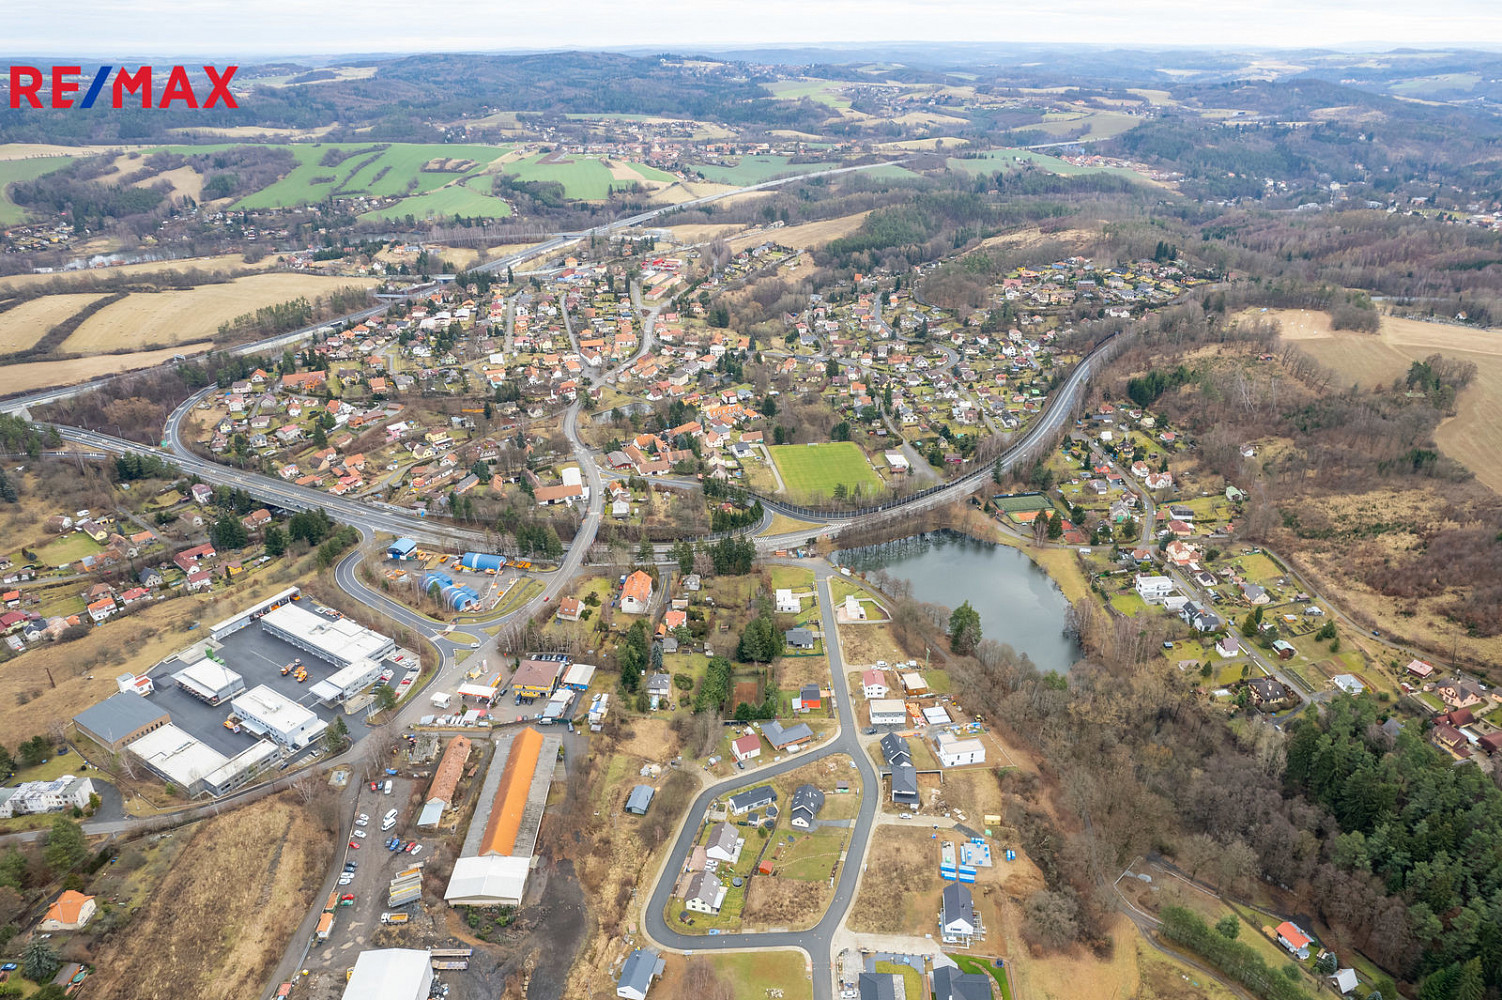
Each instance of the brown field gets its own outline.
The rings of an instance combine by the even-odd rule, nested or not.
[[[939,874],[939,841],[931,839],[933,831],[927,827],[880,825],[873,833],[857,898],[846,923],[855,933],[906,934],[920,937],[935,931],[944,879]],[[1044,886],[1043,876],[1020,851],[1016,862],[1004,862],[998,852],[995,868],[981,869],[973,891],[977,908],[988,930],[986,950],[994,949],[1004,919],[1003,905],[1007,897],[1021,899]],[[941,830],[940,837],[959,841],[961,835]]]
[[[85,306],[104,297],[103,293],[76,293],[44,297],[24,302],[0,314],[0,352],[9,352],[30,348],[52,327],[66,320]]]
[[[1478,376],[1458,398],[1458,415],[1443,422],[1434,434],[1441,451],[1472,469],[1480,482],[1502,494],[1502,469],[1494,459],[1502,445],[1502,331],[1483,330],[1383,316],[1378,335],[1331,330],[1326,313],[1295,310],[1269,311],[1268,315],[1282,323],[1282,337],[1341,374],[1342,379],[1366,385],[1384,384],[1405,373],[1411,362],[1435,353],[1476,363]]]
[[[137,182],[136,187],[149,187],[164,181],[172,185],[171,197],[187,197],[197,201],[201,200],[204,177],[188,165],[171,170],[162,172],[154,177]]]
[[[830,683],[830,674],[826,656],[819,656],[785,656],[779,659],[775,667],[775,682],[778,687],[784,689],[798,688],[807,683],[817,683],[824,687]]]
[[[773,230],[762,230],[743,234],[729,240],[733,248],[740,249],[769,239],[776,243],[798,249],[821,247],[835,239],[848,235],[858,228],[868,213],[857,213],[852,215]]]
[[[717,236],[724,236],[728,238],[734,232],[742,228],[739,224],[686,224],[666,227],[671,231],[675,240],[686,243],[708,242]]]
[[[119,276],[141,277],[157,274],[176,274],[195,269],[210,273],[226,273],[243,270],[265,269],[275,265],[274,257],[268,257],[253,265],[245,264],[240,254],[227,254],[170,261],[152,262],[47,274],[28,274],[0,277],[0,290],[26,287],[31,285],[54,283],[62,284],[83,279]]]
[[[1028,997],[1032,1000],[1070,1000],[1077,997],[1138,997],[1139,974],[1138,931],[1124,915],[1112,915],[1108,918],[1114,947],[1109,958],[1102,960],[1082,948],[1060,953],[1033,956],[1019,934],[1020,906],[1009,903],[1004,938],[998,939],[988,934],[985,949],[1010,956],[1015,995]],[[1163,996],[1186,998],[1195,994],[1170,993]]]
[[[135,148],[127,145],[103,145],[65,146],[37,143],[0,144],[0,160],[11,160],[41,157],[89,155]]]
[[[134,914],[130,933],[116,935],[101,951],[89,993],[104,1000],[166,1000],[183,996],[220,1000],[258,994],[320,887],[322,873],[332,853],[332,841],[298,804],[286,797],[264,800],[201,823],[148,903]]]
[[[220,324],[265,305],[306,297],[310,299],[347,285],[372,287],[379,283],[375,278],[324,278],[295,274],[275,273],[241,278],[228,283],[154,293],[132,293],[128,298],[107,307],[89,318],[61,345],[64,352],[102,351],[122,347],[185,343],[214,336]]]
[[[250,139],[263,137],[295,140],[320,137],[332,131],[335,126],[330,125],[311,129],[298,129],[250,126],[226,127],[187,127],[167,130],[174,134],[236,139]]]
[[[4,388],[6,392],[18,392],[72,384],[108,374],[163,364],[189,345],[185,341],[175,347],[118,355],[102,355],[58,361],[31,362],[5,366]],[[203,340],[195,349],[208,344]]]
[[[878,144],[877,148],[883,150],[932,151],[941,146],[953,148],[963,144],[963,140],[952,137],[934,137],[936,138],[908,140]]]
[[[748,929],[769,929],[774,928],[801,929],[813,926],[822,916],[827,906],[829,892],[828,883],[760,876],[752,878],[748,887],[746,904],[742,912],[743,926]]]
[[[887,623],[842,625],[837,626],[844,662],[854,668],[862,668],[872,665],[878,660],[885,660],[889,663],[904,661],[908,658],[896,640]]]

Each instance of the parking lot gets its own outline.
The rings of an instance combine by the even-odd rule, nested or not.
[[[335,868],[352,861],[358,865],[348,886],[336,886],[339,895],[354,895],[352,904],[336,908],[333,929],[327,942],[314,944],[308,955],[305,967],[311,970],[309,996],[341,997],[345,973],[361,950],[391,945],[392,940],[426,940],[435,932],[434,918],[426,912],[423,901],[416,902],[392,911],[386,906],[389,883],[394,874],[418,861],[428,861],[435,845],[416,830],[417,811],[409,804],[413,793],[427,783],[401,777],[392,777],[393,793],[371,792],[368,781],[361,784],[354,811],[345,817]],[[403,852],[388,851],[383,845],[392,835],[400,835],[404,842],[414,840],[424,846],[417,859]],[[409,913],[410,921],[404,928],[382,925],[379,919],[384,912]],[[386,833],[380,829],[383,816],[391,809],[398,809],[397,826]],[[359,827],[354,824],[360,813],[368,816],[367,826]],[[352,835],[355,829],[367,834],[363,839]],[[350,840],[361,845],[357,850],[347,847]],[[388,777],[381,775],[382,788]],[[358,772],[350,780],[360,780]],[[380,942],[374,938],[383,931]]]

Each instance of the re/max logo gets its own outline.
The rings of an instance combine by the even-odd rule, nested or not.
[[[228,87],[238,67],[231,65],[221,69],[210,66],[201,67],[211,88],[201,103],[185,66],[171,67],[158,100],[154,86],[153,67],[138,66],[133,73],[125,67],[100,66],[80,99],[73,100],[82,88],[82,69],[78,66],[51,66],[47,74],[39,67],[11,65],[9,75],[9,109],[23,108],[23,101],[32,108],[50,107],[54,109],[91,108],[103,97],[113,109],[125,107],[128,97],[139,100],[140,107],[166,109],[176,106],[195,109],[219,106],[237,110],[238,105]],[[46,101],[43,96],[44,84],[49,84]],[[110,94],[103,95],[107,86]]]

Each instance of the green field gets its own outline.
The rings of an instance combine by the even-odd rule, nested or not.
[[[583,200],[603,200],[608,198],[612,187],[623,190],[633,182],[629,179],[616,179],[601,158],[563,155],[558,162],[542,162],[552,154],[540,154],[504,164],[503,169],[506,174],[522,181],[555,182],[562,184],[567,198]],[[641,164],[629,164],[632,170],[646,180],[672,182],[678,179],[663,171]]]
[[[0,225],[8,226],[26,221],[29,216],[25,210],[10,199],[8,189],[10,185],[17,182],[28,181],[68,166],[76,158],[69,156],[51,156],[24,159],[0,160]]]
[[[782,1000],[806,1000],[812,996],[812,989],[806,969],[806,960],[799,951],[756,951],[722,955],[706,954],[720,976],[734,984],[735,1000],[766,1000],[772,989],[781,990]]]
[[[847,109],[851,107],[851,101],[837,93],[837,84],[829,81],[813,81],[787,80],[764,85],[775,98],[786,100],[796,100],[807,98],[835,109]]]
[[[819,444],[771,446],[770,450],[789,494],[795,498],[810,495],[832,497],[835,485],[843,483],[851,492],[859,485],[867,495],[882,488],[882,483],[857,445],[850,441]]]
[[[1008,978],[1004,969],[996,967],[993,961],[983,960],[973,956],[957,954],[951,954],[947,956],[953,960],[962,972],[988,975],[996,981],[998,988],[998,995],[1004,1000],[1011,1000],[1012,995]]]
[[[946,165],[951,169],[974,174],[978,173],[991,174],[1001,170],[1017,170],[1030,163],[1037,168],[1065,176],[1073,176],[1094,173],[1110,173],[1138,180],[1142,179],[1141,174],[1122,168],[1112,168],[1077,166],[1057,158],[1029,150],[1008,148],[988,151],[975,158],[949,158]]]
[[[391,207],[363,214],[360,218],[389,220],[398,219],[410,214],[416,219],[444,216],[474,216],[501,218],[513,214],[510,205],[501,198],[475,190],[469,185],[474,184],[488,187],[489,177],[479,177],[406,198]]]
[[[74,532],[63,536],[35,550],[38,562],[47,566],[60,566],[103,551],[104,547],[82,532]]]
[[[377,144],[286,144],[299,163],[288,175],[239,201],[236,208],[288,207],[321,200],[332,195],[369,195],[386,197],[423,194],[465,177],[474,177],[510,148],[501,146],[429,144],[392,144],[382,151]],[[476,165],[462,173],[422,171],[423,164],[439,158],[474,161]],[[330,149],[354,153],[334,166],[325,166],[320,162]],[[202,151],[207,147],[173,147],[178,152]]]
[[[742,157],[735,167],[706,164],[697,164],[691,167],[692,171],[702,174],[705,179],[712,182],[745,186],[783,176],[832,169],[837,164],[823,163],[791,164],[788,157],[772,155],[750,155]]]

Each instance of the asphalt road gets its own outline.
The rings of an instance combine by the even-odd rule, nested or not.
[[[840,728],[832,741],[816,749],[793,755],[778,763],[741,772],[704,790],[694,801],[648,901],[644,919],[646,933],[653,941],[677,951],[733,950],[751,948],[797,948],[811,956],[814,1000],[831,1000],[834,990],[834,971],[831,960],[834,935],[852,904],[882,791],[879,777],[859,740],[839,642],[828,581],[836,572],[827,564],[816,564],[816,585]],[[713,936],[681,934],[668,928],[664,915],[676,879],[699,833],[701,822],[711,801],[742,787],[755,785],[825,757],[842,753],[850,756],[861,773],[861,807],[851,829],[851,836],[829,907],[817,925],[808,931],[724,934]]]

